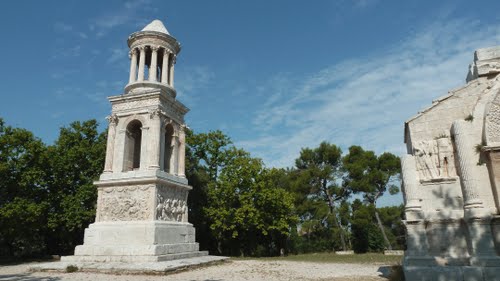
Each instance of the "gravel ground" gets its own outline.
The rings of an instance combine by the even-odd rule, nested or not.
[[[272,281],[281,280],[299,280],[344,281],[359,280],[378,281],[389,280],[383,277],[381,271],[387,276],[389,270],[389,266],[385,266],[370,264],[341,264],[323,263],[279,261],[236,260],[210,266],[192,269],[166,275],[116,275],[80,272],[70,273],[62,273],[38,272],[34,273],[28,272],[27,268],[28,264],[24,264],[8,266],[0,266],[0,281],[9,280],[21,280],[25,281],[40,280],[90,280],[94,281],[103,280],[132,280],[136,281],[159,280],[220,281],[247,281],[268,280]]]

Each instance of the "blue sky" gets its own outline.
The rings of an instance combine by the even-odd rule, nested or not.
[[[128,79],[129,62],[126,41],[129,34],[142,28],[154,19],[161,19],[171,34],[181,42],[182,50],[177,59],[175,81],[179,100],[191,109],[186,118],[188,125],[197,132],[220,129],[232,138],[236,145],[263,159],[267,166],[285,167],[292,166],[302,147],[314,147],[324,140],[337,144],[345,150],[354,143],[379,153],[389,151],[399,155],[403,153],[403,122],[451,89],[462,86],[475,49],[500,44],[500,1],[384,1],[380,0],[298,1],[139,1],[11,1],[2,3],[0,14],[2,32],[0,80],[2,84],[0,115],[10,125],[27,128],[50,144],[57,138],[59,128],[73,121],[95,118],[105,127],[105,117],[111,112],[106,96],[121,94]],[[401,195],[384,197],[382,204],[401,203]]]

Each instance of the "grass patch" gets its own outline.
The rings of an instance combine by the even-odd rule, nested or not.
[[[397,256],[385,255],[378,253],[355,254],[353,255],[337,255],[333,253],[312,253],[310,254],[289,255],[284,257],[275,257],[253,258],[240,258],[242,257],[230,258],[233,260],[237,260],[248,259],[264,261],[294,261],[311,262],[334,263],[343,263],[366,264],[377,264],[392,265],[401,264],[402,260],[402,256]]]
[[[66,267],[66,272],[69,273],[76,272],[78,271],[78,267],[73,265],[70,265]]]

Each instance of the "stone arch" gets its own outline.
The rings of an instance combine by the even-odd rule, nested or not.
[[[485,112],[485,118],[484,127],[483,134],[484,132],[483,138],[483,142],[488,146],[500,146],[500,92],[498,92],[490,104],[486,107]]]
[[[134,119],[127,124],[125,133],[124,158],[123,171],[129,171],[140,168],[141,154],[142,136],[142,132],[143,124],[138,119]]]

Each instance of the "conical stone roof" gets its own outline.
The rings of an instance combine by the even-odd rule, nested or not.
[[[153,20],[152,22],[142,29],[142,31],[153,31],[163,33],[169,35],[170,35],[168,31],[164,25],[161,21],[156,19],[157,20]]]

